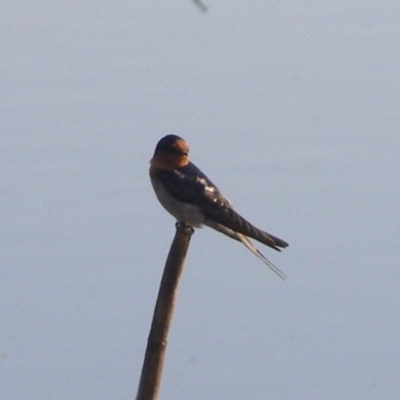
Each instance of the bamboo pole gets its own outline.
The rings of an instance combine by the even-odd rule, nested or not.
[[[158,396],[167,341],[168,332],[172,317],[178,284],[183,268],[191,236],[194,231],[190,226],[178,222],[176,225],[176,233],[169,252],[161,281],[148,340],[136,400],[156,400]]]

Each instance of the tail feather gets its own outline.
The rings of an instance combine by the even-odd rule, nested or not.
[[[278,275],[281,279],[286,280],[286,275],[277,267],[264,256],[254,245],[247,237],[242,234],[238,233],[237,234],[238,240],[239,240],[256,256],[262,261],[274,272]]]
[[[285,241],[277,237],[267,233],[263,231],[263,233],[269,236],[274,242],[277,247],[285,248],[289,246],[289,244]],[[280,249],[276,249],[276,250],[281,251]]]
[[[286,275],[282,271],[266,258],[246,236],[241,233],[236,232],[222,225],[210,220],[206,220],[205,224],[210,227],[242,243],[258,258],[263,262],[274,272],[281,278],[284,280],[286,279]]]
[[[213,210],[207,210],[206,216],[207,222],[211,220],[215,223],[225,226],[235,232],[237,232],[254,239],[278,251],[282,251],[278,247],[284,248],[288,246],[288,243],[281,239],[267,233],[257,228],[239,214],[229,205],[223,212],[216,212]]]

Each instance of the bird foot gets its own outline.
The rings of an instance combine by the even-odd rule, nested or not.
[[[179,221],[177,221],[175,225],[177,229],[182,229],[190,231],[191,235],[192,233],[193,235],[194,231],[193,227],[183,222]]]

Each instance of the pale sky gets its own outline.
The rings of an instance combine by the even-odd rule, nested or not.
[[[134,399],[137,387],[150,323],[165,259],[174,234],[174,219],[157,203],[148,178],[148,164],[158,140],[167,133],[177,134],[188,141],[192,159],[234,204],[237,210],[257,226],[290,242],[290,247],[280,254],[260,245],[260,250],[289,277],[285,283],[238,243],[206,228],[194,233],[180,287],[167,350],[159,399],[381,400],[397,398],[400,391],[400,279],[398,233],[399,229],[400,117],[400,3],[381,1],[286,1],[206,1],[209,11],[203,14],[191,1],[56,2],[35,0],[26,2],[4,0],[0,8],[0,113],[0,238],[0,398],[9,400]]]

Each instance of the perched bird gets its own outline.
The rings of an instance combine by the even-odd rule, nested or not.
[[[286,242],[255,227],[235,211],[230,203],[204,173],[191,162],[188,157],[189,149],[186,143],[181,137],[174,135],[167,135],[158,142],[153,156],[151,160],[149,173],[154,190],[158,199],[165,209],[174,216],[177,220],[194,228],[206,225],[232,238],[241,242],[254,254],[259,258],[284,280],[286,276],[266,258],[262,254],[249,239],[250,237],[278,251],[288,246]]]

